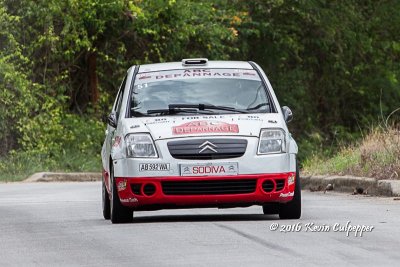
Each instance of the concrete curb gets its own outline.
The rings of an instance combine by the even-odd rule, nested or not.
[[[353,193],[356,188],[362,188],[364,192],[370,195],[387,196],[400,196],[400,180],[378,180],[374,178],[363,177],[347,176],[301,176],[302,189],[308,189],[314,191],[324,191],[327,185],[329,184],[333,185],[335,191],[342,192]]]
[[[23,181],[28,183],[33,182],[76,182],[97,181],[101,181],[102,175],[101,173],[92,172],[72,173],[67,173],[45,172],[39,172],[41,173],[36,173],[32,175]]]

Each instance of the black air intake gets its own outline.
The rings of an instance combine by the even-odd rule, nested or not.
[[[242,194],[251,193],[255,191],[256,187],[256,179],[248,179],[246,180],[219,180],[187,181],[166,181],[161,183],[163,192],[166,195],[209,195],[232,194]]]

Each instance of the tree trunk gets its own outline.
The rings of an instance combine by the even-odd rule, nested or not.
[[[99,97],[98,83],[98,79],[96,69],[97,65],[96,62],[97,56],[96,52],[90,52],[88,58],[88,70],[89,82],[90,96],[90,100],[93,105],[97,104]]]

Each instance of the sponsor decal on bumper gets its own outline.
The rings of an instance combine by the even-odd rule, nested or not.
[[[180,170],[181,176],[196,176],[215,175],[219,176],[220,175],[237,175],[238,173],[238,163],[236,162],[223,162],[225,163],[221,163],[193,164],[180,164]]]
[[[290,192],[286,193],[280,193],[279,197],[285,198],[288,197],[293,197],[294,196],[294,192]]]

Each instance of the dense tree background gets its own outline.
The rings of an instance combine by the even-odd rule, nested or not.
[[[100,119],[109,109],[125,71],[132,65],[154,62],[177,61],[189,57],[205,57],[212,59],[252,60],[260,64],[266,71],[282,104],[290,106],[296,117],[290,127],[300,144],[302,158],[323,147],[333,148],[339,143],[357,138],[363,130],[379,122],[400,105],[400,0],[385,1],[263,0],[242,1],[236,0],[197,1],[177,0],[117,0],[113,1],[91,0],[19,0],[0,0],[0,143],[0,158],[4,159],[24,154],[23,159],[38,158],[45,168],[95,169],[90,159],[98,160],[100,144],[103,138],[104,126]],[[391,123],[398,121],[397,112],[391,119]],[[17,164],[25,165],[24,159]]]

